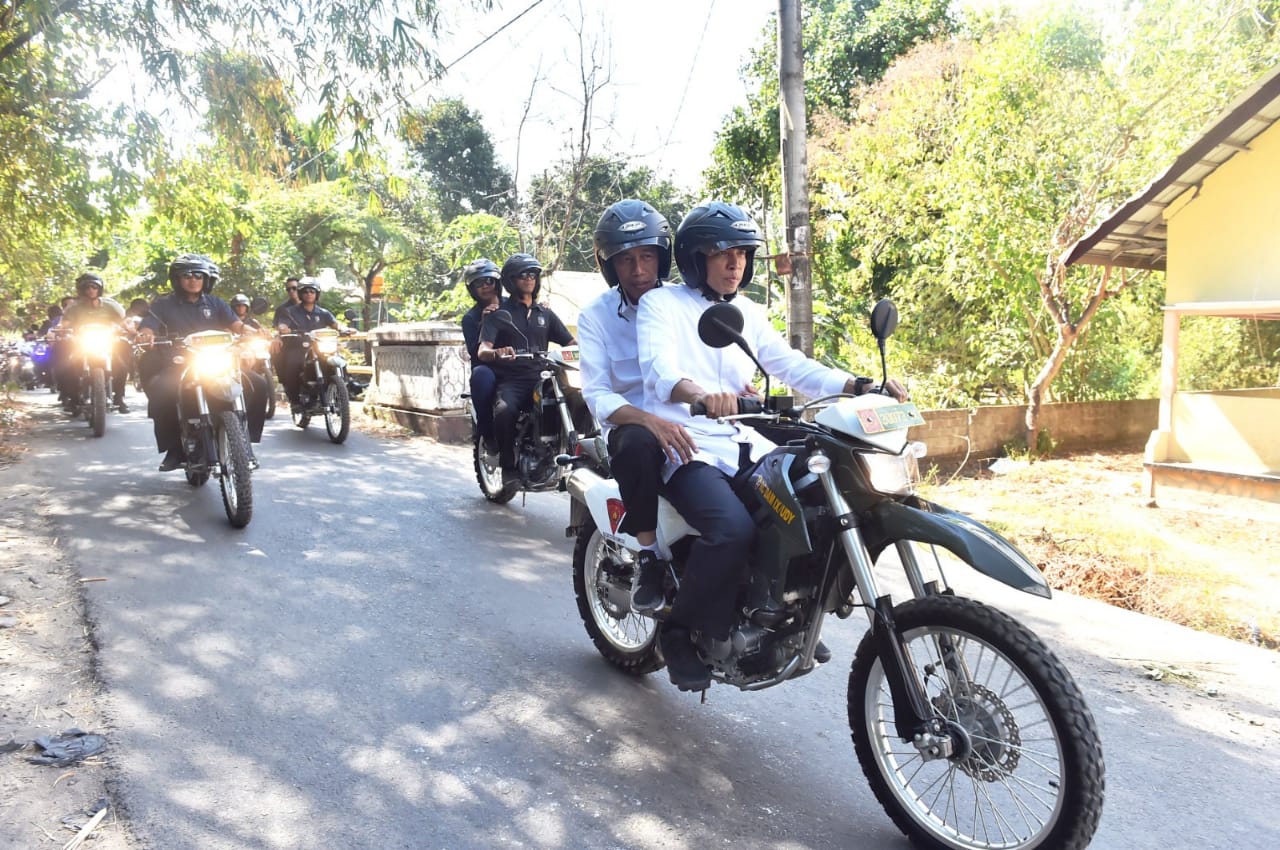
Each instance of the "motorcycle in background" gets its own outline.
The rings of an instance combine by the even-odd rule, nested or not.
[[[201,487],[212,477],[218,478],[225,512],[231,525],[238,528],[246,527],[252,518],[253,502],[251,472],[257,466],[251,451],[243,389],[241,381],[240,357],[234,335],[225,331],[210,330],[190,334],[179,339],[157,340],[155,346],[169,345],[177,350],[183,367],[179,383],[178,410],[182,445],[186,458],[184,469],[187,482],[193,487]]]
[[[583,437],[600,432],[579,388],[569,376],[577,374],[578,346],[566,346],[550,352],[517,351],[516,359],[532,359],[541,367],[540,382],[534,389],[531,408],[520,412],[515,426],[515,456],[518,479],[504,481],[498,454],[488,452],[479,438],[474,409],[467,394],[467,405],[472,421],[473,459],[477,482],[487,501],[499,504],[509,502],[517,492],[539,492],[563,488],[570,458],[597,459],[598,448],[584,444]],[[497,310],[486,317],[486,322],[493,322],[501,328],[516,329],[507,310]]]
[[[113,350],[119,335],[118,329],[108,325],[90,324],[76,327],[73,332],[74,357],[79,366],[76,370],[77,383],[75,395],[71,401],[73,415],[82,415],[91,428],[94,437],[101,437],[105,432],[106,414],[108,405],[107,388],[110,384],[112,371]]]
[[[1103,756],[1094,719],[1076,682],[1047,645],[1025,626],[995,607],[956,595],[949,586],[937,546],[991,578],[1033,595],[1049,598],[1049,586],[1036,566],[992,528],[916,495],[923,444],[908,441],[908,427],[924,422],[915,406],[875,393],[817,399],[797,409],[786,396],[768,397],[740,400],[741,414],[724,418],[753,426],[778,447],[740,470],[731,485],[756,520],[757,538],[737,608],[738,618],[726,642],[699,636],[695,643],[713,681],[755,692],[810,673],[825,617],[864,614],[869,624],[853,659],[847,685],[847,715],[856,757],[878,801],[901,831],[918,846],[951,850],[1081,848],[1089,843],[1100,821],[1105,785]],[[670,562],[663,607],[650,617],[631,609],[631,583],[639,542],[617,529],[625,510],[615,482],[584,466],[569,476],[574,587],[580,615],[594,646],[612,665],[631,674],[647,674],[665,666],[656,635],[689,564],[694,532],[664,498],[659,509],[658,545]],[[699,325],[700,338],[711,347],[737,345],[754,357],[741,332],[743,315],[730,304],[707,308]],[[882,300],[871,314],[883,361],[884,341],[897,325],[896,307]],[[896,602],[875,573],[902,570],[910,598]]]
[[[330,327],[299,334],[282,334],[281,339],[300,338],[305,346],[299,391],[301,400],[300,411],[292,414],[293,424],[305,430],[313,416],[323,416],[329,439],[336,444],[344,443],[350,431],[350,399],[346,359],[339,352],[340,333]]]

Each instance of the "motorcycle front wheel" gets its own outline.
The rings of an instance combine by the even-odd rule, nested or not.
[[[105,431],[106,411],[107,406],[105,375],[104,371],[101,367],[91,368],[90,377],[90,401],[87,418],[94,437],[102,437]]]
[[[918,846],[951,850],[993,850],[997,848],[1084,848],[1091,840],[1100,820],[1105,786],[1103,757],[1095,723],[1080,691],[1068,671],[1040,639],[1008,615],[976,601],[953,596],[932,596],[908,601],[894,609],[897,628],[903,638],[911,667],[907,672],[923,681],[928,701],[949,731],[955,750],[949,757],[927,758],[911,741],[903,742],[894,719],[893,699],[871,632],[866,635],[858,648],[849,678],[848,714],[856,755],[877,798],[898,828]]]
[[[592,521],[588,519],[579,531],[573,557],[573,580],[578,609],[588,634],[601,655],[615,667],[631,674],[644,675],[661,669],[665,665],[657,646],[657,620],[634,613],[630,607],[630,577],[634,568],[633,554],[604,537]]]
[[[273,419],[276,411],[277,399],[277,390],[272,371],[269,368],[264,374],[268,385],[267,406],[264,419],[268,420]]]
[[[327,381],[324,391],[325,422],[327,434],[332,442],[336,444],[342,444],[349,434],[350,426],[350,403],[348,389],[338,376],[334,376]]]
[[[504,504],[510,501],[518,491],[518,482],[511,482],[504,484],[502,471],[498,464],[498,456],[487,454],[484,450],[482,441],[478,438],[473,438],[473,462],[477,481],[482,493],[488,501],[498,504]]]
[[[225,511],[231,525],[237,529],[247,526],[252,516],[253,502],[248,437],[235,411],[223,411],[215,421],[218,461],[221,468],[220,486]]]

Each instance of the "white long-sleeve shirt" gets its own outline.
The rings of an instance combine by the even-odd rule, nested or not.
[[[737,473],[740,442],[752,444],[751,458],[756,459],[775,445],[751,428],[690,415],[688,404],[671,402],[672,389],[682,380],[690,380],[707,393],[730,392],[741,394],[750,386],[757,370],[750,358],[735,344],[718,350],[703,343],[697,333],[698,319],[712,304],[698,290],[682,285],[669,285],[646,294],[640,303],[637,318],[639,364],[644,376],[643,410],[681,424],[692,436],[699,449],[694,457],[731,475]],[[745,316],[742,335],[768,373],[806,396],[817,397],[841,392],[852,376],[846,372],[826,367],[790,346],[772,326],[765,310],[739,293],[731,303]],[[663,470],[664,480],[674,472],[677,466],[669,461]]]
[[[642,409],[644,396],[643,381],[637,354],[637,308],[615,287],[596,297],[583,308],[578,317],[577,338],[581,357],[579,365],[582,379],[582,391],[586,402],[606,436],[615,425],[609,418],[616,411],[627,404]]]

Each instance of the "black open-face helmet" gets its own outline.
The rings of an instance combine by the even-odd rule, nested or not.
[[[246,294],[242,293],[238,293],[229,301],[230,305],[233,309],[241,305],[248,309],[250,305],[250,300]]]
[[[638,199],[625,199],[612,205],[604,212],[595,229],[594,240],[596,259],[601,272],[610,287],[619,286],[619,279],[612,266],[613,257],[624,250],[641,246],[655,246],[659,253],[658,279],[663,280],[669,276],[672,254],[672,238],[670,226],[666,218],[648,203]]]
[[[169,266],[168,275],[172,289],[176,292],[182,292],[179,281],[181,276],[186,273],[199,273],[204,274],[203,293],[207,294],[212,291],[220,277],[219,267],[207,256],[194,253],[185,253],[174,260]]]
[[[478,280],[492,279],[497,287],[501,276],[500,270],[496,263],[487,258],[480,258],[464,267],[463,273],[466,289],[474,300],[479,300],[478,290],[475,285]]]
[[[515,285],[516,278],[523,273],[532,271],[537,274],[537,282],[533,291],[533,298],[536,302],[541,286],[542,266],[536,258],[530,254],[524,253],[517,253],[508,258],[501,268],[501,282],[504,288],[510,295],[515,296],[517,292]]]
[[[85,272],[76,279],[76,289],[78,294],[82,296],[86,294],[86,290],[92,286],[96,286],[100,295],[105,289],[104,281],[100,274],[93,272]]]
[[[763,237],[758,226],[750,216],[738,206],[718,201],[701,204],[685,216],[677,230],[675,242],[675,258],[684,281],[715,300],[721,297],[706,285],[706,255],[734,248],[747,248],[746,268],[739,289],[746,286],[752,280],[754,255],[757,249],[765,247]]]
[[[313,277],[303,277],[298,284],[298,295],[300,299],[304,290],[311,290],[319,297],[321,291],[317,279]]]

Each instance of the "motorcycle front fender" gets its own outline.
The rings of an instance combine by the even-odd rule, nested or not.
[[[887,546],[900,540],[905,540],[942,546],[983,574],[1016,589],[1049,599],[1052,593],[1042,573],[1021,551],[995,531],[970,517],[922,499],[913,499],[914,505],[885,500],[870,509],[876,527],[863,529],[874,559]]]

